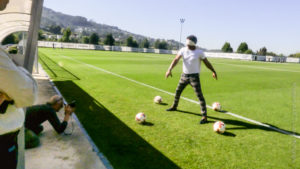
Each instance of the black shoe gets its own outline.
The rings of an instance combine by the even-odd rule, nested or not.
[[[173,107],[166,109],[166,111],[176,111],[178,109],[176,107]]]
[[[203,124],[208,123],[207,117],[204,117],[206,118],[202,118],[200,121],[200,124]]]

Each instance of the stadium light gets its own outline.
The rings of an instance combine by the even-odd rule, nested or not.
[[[183,19],[182,17],[180,20],[181,25],[180,34],[180,43],[181,43],[182,32],[182,28],[183,24],[185,21],[184,17]],[[181,46],[178,46],[178,50],[179,48]],[[181,44],[179,44],[179,45],[180,45]]]

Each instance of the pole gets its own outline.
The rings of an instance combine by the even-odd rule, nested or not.
[[[180,43],[181,43],[182,32],[182,28],[183,24],[185,21],[185,19],[181,18],[180,21],[181,25],[180,34]],[[180,48],[180,44],[179,44],[178,49]]]
[[[22,32],[22,38],[23,42],[22,53],[23,57],[25,54],[25,32]],[[23,63],[24,65],[24,62]]]
[[[43,0],[32,0],[31,15],[30,23],[27,40],[26,48],[25,53],[25,57],[24,66],[28,71],[28,72],[32,73],[34,59],[37,46],[38,33],[40,25],[41,16],[43,4]]]

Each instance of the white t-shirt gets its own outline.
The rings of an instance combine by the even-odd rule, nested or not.
[[[14,105],[9,105],[7,108],[6,112],[4,114],[0,114],[0,135],[1,135],[12,132],[16,131],[22,127],[24,122],[25,118],[24,112],[22,108],[18,108]]]
[[[183,73],[186,74],[200,73],[200,65],[201,67],[200,60],[202,60],[206,58],[206,57],[204,53],[200,48],[196,48],[195,50],[191,50],[187,48],[189,47],[184,47],[179,50],[178,55],[181,55],[183,59]]]

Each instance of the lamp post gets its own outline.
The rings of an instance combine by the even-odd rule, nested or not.
[[[182,32],[182,28],[183,24],[185,21],[184,17],[183,19],[182,17],[180,20],[181,25],[180,34],[180,43],[181,43]],[[178,46],[178,50],[179,48],[181,46]],[[180,45],[181,44],[179,44],[179,45]]]

